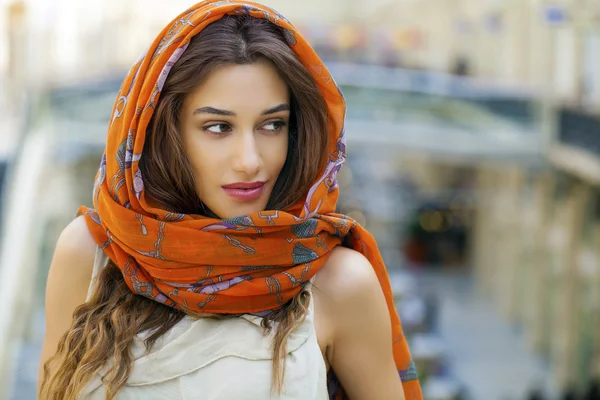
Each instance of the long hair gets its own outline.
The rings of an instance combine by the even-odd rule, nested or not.
[[[287,159],[278,178],[267,206],[268,209],[285,209],[303,200],[325,163],[328,137],[326,103],[310,73],[287,44],[282,29],[268,21],[245,16],[228,15],[208,26],[190,41],[189,46],[173,67],[166,81],[148,129],[140,166],[147,195],[165,207],[181,213],[193,213],[214,217],[211,211],[206,209],[197,195],[190,162],[186,156],[179,128],[179,114],[185,98],[205,80],[210,71],[222,65],[249,64],[267,60],[273,63],[288,86],[291,94],[291,110]],[[113,399],[126,382],[132,371],[134,359],[129,345],[139,332],[151,332],[144,341],[148,352],[159,338],[187,315],[198,318],[202,315],[183,309],[175,309],[132,293],[125,283],[121,272],[114,263],[110,262],[99,274],[94,293],[90,300],[74,310],[72,326],[59,342],[57,353],[45,363],[40,397],[45,400],[75,400],[94,374],[98,373],[111,361],[110,367],[102,377],[108,399]],[[272,346],[273,358],[272,390],[280,393],[283,388],[287,338],[306,315],[311,294],[305,288],[284,306],[263,319],[262,324],[265,334],[274,329]]]

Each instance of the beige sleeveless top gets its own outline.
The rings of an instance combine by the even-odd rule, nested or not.
[[[152,399],[187,400],[197,399],[244,400],[281,399],[328,400],[326,369],[313,324],[314,311],[312,299],[305,321],[288,338],[284,385],[285,389],[281,395],[271,394],[272,352],[270,347],[271,335],[263,336],[259,317],[248,315],[225,320],[185,318],[159,339],[150,353],[146,353],[143,342],[145,335],[140,333],[131,344],[134,360],[133,370],[126,384],[118,393],[116,400]],[[86,386],[78,398],[88,400],[105,400],[105,388],[101,381],[102,370]],[[109,260],[102,250],[97,248],[91,284],[88,294],[88,300],[92,293],[98,273]]]

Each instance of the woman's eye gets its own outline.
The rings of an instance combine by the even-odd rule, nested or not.
[[[202,128],[205,131],[207,131],[214,134],[220,134],[225,133],[231,130],[230,126],[227,124],[214,124],[212,125],[206,126]]]
[[[271,121],[264,125],[263,125],[262,129],[275,132],[280,131],[284,126],[285,128],[286,124],[284,121]]]

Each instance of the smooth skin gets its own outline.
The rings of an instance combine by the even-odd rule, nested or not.
[[[284,164],[287,147],[287,125],[289,121],[289,90],[272,65],[265,60],[255,64],[223,66],[212,72],[204,83],[185,100],[181,113],[181,128],[187,154],[194,170],[198,195],[209,208],[222,218],[230,218],[264,210],[276,179]],[[315,280],[312,292],[315,305],[315,326],[317,337],[327,368],[333,367],[351,399],[364,400],[377,400],[404,399],[403,389],[392,355],[392,339],[390,319],[384,296],[374,271],[368,260],[360,253],[348,248],[336,247]],[[78,217],[67,226],[59,237],[49,274],[46,292],[46,330],[41,357],[41,365],[56,352],[58,342],[71,325],[73,310],[85,302],[92,273],[96,244],[89,231],[83,217]],[[257,199],[247,202],[232,199],[220,186],[231,183],[265,181],[265,192]],[[43,370],[40,365],[40,383]]]
[[[195,175],[196,190],[203,203],[217,215],[224,219],[245,215],[265,209],[274,185],[286,160],[288,144],[288,127],[290,115],[290,97],[287,85],[280,77],[275,67],[269,61],[262,61],[257,64],[223,66],[212,71],[204,82],[185,99],[180,115],[180,123],[185,149]],[[250,183],[258,181],[265,182],[265,189],[258,199],[251,201],[240,201],[230,197],[221,186],[242,182]]]

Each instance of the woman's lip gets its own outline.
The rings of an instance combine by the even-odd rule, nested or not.
[[[258,186],[250,189],[246,189],[234,188],[224,186],[222,187],[226,194],[233,198],[237,200],[244,201],[251,201],[256,199],[260,197],[264,190],[265,186],[264,182]]]
[[[221,186],[224,188],[231,189],[254,189],[264,185],[266,183],[262,181],[257,181],[255,182],[250,182],[252,183],[244,182],[240,182]]]

